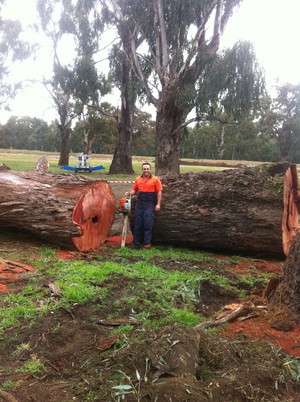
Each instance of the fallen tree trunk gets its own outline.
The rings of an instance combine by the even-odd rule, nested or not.
[[[95,250],[103,244],[114,220],[116,207],[115,199],[109,184],[105,181],[92,180],[79,175],[77,176],[49,173],[44,174],[32,171],[20,172],[5,170],[0,172],[0,226],[2,230],[9,227],[15,228],[19,231],[27,231],[48,242],[70,248],[75,248],[83,252]]]
[[[214,250],[282,258],[288,253],[291,241],[298,227],[298,182],[296,165],[284,163],[283,164],[263,165],[257,167],[237,169],[214,172],[190,173],[173,176],[166,176],[162,178],[163,190],[163,198],[161,211],[155,214],[152,243],[160,243]]]

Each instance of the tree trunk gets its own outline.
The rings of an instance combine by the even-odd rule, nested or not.
[[[136,97],[134,86],[132,83],[132,68],[128,59],[130,48],[129,32],[125,28],[121,30],[121,37],[124,51],[122,55],[121,90],[121,121],[118,128],[118,140],[111,165],[108,174],[127,174],[131,175],[134,174],[134,170],[132,166],[132,126],[133,122],[134,108]]]
[[[173,84],[168,87],[163,88],[161,96],[161,100],[157,108],[156,123],[156,147],[155,170],[156,175],[179,174],[180,172],[180,167],[179,163],[180,159],[181,142],[182,136],[182,129],[178,129],[185,121],[189,111],[187,108],[181,107],[176,104],[177,89]]]
[[[293,239],[289,253],[284,265],[283,279],[272,298],[271,297],[271,302],[280,300],[280,303],[285,303],[288,307],[290,311],[294,314],[297,321],[300,322],[300,233],[297,233]]]
[[[69,163],[70,146],[71,142],[71,128],[67,127],[62,127],[60,124],[59,126],[61,133],[61,144],[60,157],[58,162],[58,166],[62,166],[70,164]]]
[[[163,190],[163,197],[161,211],[156,213],[153,231],[153,243],[170,244],[185,247],[191,247],[235,253],[283,258],[288,253],[291,241],[298,227],[298,182],[296,165],[283,164],[264,165],[253,168],[235,169],[216,172],[190,173],[174,176],[166,176],[162,178]]]
[[[113,193],[107,182],[88,179],[82,176],[60,175],[51,173],[43,174],[31,171],[24,172],[0,171],[0,226],[2,230],[8,227],[15,228],[19,231],[27,231],[48,242],[70,248],[76,248],[82,252],[96,250],[103,244],[114,220],[116,207]]]

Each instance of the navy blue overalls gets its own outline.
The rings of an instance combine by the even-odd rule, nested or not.
[[[152,230],[154,219],[154,213],[155,207],[157,200],[157,196],[155,192],[138,192],[137,202],[135,210],[134,231],[134,246],[138,246],[141,242],[142,230],[144,235],[144,245],[150,245],[151,242]]]

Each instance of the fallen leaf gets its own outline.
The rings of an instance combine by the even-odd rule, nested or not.
[[[121,334],[116,334],[113,336],[108,338],[104,337],[101,337],[99,340],[99,342],[97,348],[98,350],[103,351],[108,349],[115,344],[115,342],[119,339],[120,335]]]
[[[55,294],[59,294],[61,291],[61,290],[58,286],[53,283],[50,283],[48,286],[53,293]]]

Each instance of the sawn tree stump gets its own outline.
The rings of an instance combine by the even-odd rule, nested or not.
[[[114,220],[116,206],[114,196],[108,182],[92,180],[79,175],[77,176],[49,173],[44,174],[32,171],[18,172],[4,169],[0,174],[0,226],[2,231],[6,227],[15,228],[19,231],[27,231],[50,243],[70,248],[75,248],[83,252],[95,250],[103,244]]]
[[[155,214],[155,219],[153,233],[153,243],[159,243],[236,253],[282,258],[288,253],[291,241],[298,227],[298,182],[296,165],[285,164],[263,165],[257,167],[237,169],[214,172],[190,173],[173,176],[166,176],[162,178],[163,190],[163,197],[161,211]]]

